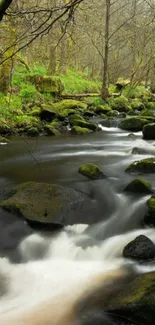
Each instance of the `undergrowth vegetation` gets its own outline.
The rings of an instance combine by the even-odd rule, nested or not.
[[[19,66],[15,67],[13,74],[11,83],[10,92],[6,95],[0,93],[0,115],[1,121],[5,123],[6,121],[13,125],[15,123],[20,124],[25,123],[26,115],[28,119],[29,111],[29,105],[34,102],[37,107],[37,103],[51,103],[57,100],[49,93],[41,93],[36,89],[35,85],[32,81],[34,77],[43,76],[48,76],[48,72],[45,66],[34,65],[34,67],[29,70],[24,66]],[[78,94],[82,93],[87,94],[87,93],[100,94],[101,86],[101,82],[97,80],[90,80],[89,76],[85,73],[79,72],[72,70],[68,70],[65,75],[57,75],[56,78],[59,78],[63,84],[64,87],[63,94]],[[140,86],[132,87],[128,84],[121,92],[122,98],[126,97],[124,98],[130,102],[132,98],[142,98],[147,101],[146,106],[146,108],[151,108],[147,106],[149,104],[148,100],[149,92],[144,86]],[[94,97],[85,97],[85,102],[89,104],[98,105],[105,105],[105,101],[104,101],[98,96]],[[118,93],[117,87],[114,85],[110,85],[109,90],[110,94]]]

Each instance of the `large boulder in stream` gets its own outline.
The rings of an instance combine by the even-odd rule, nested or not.
[[[84,199],[84,195],[80,193],[73,189],[57,185],[43,183],[29,182],[30,183],[25,183],[18,186],[11,197],[1,202],[0,207],[17,215],[24,218],[30,225],[39,226],[43,227],[43,225],[52,226],[62,226],[67,223],[67,218],[70,210],[74,210],[75,205],[82,202]],[[72,220],[73,225],[78,220]]]
[[[147,237],[143,235],[141,235],[137,237],[132,241],[126,245],[123,251],[123,257],[132,259],[136,260],[147,261],[145,260],[150,260],[155,258],[155,246],[153,242]]]
[[[150,140],[148,139],[152,140],[150,139],[154,140],[155,138],[155,123],[150,123],[152,124],[148,124],[143,127],[143,136],[144,138]]]
[[[121,129],[131,131],[137,132],[142,130],[144,125],[147,123],[147,120],[143,119],[145,118],[133,117],[129,117],[131,118],[127,118],[121,121],[118,126]]]
[[[105,176],[103,172],[101,171],[99,167],[91,163],[87,163],[89,164],[83,164],[79,169],[79,173],[91,179],[95,180],[99,179],[103,179]]]
[[[136,161],[132,163],[126,168],[126,172],[133,173],[155,173],[155,157],[151,157],[153,158],[148,158],[137,161]]]
[[[128,282],[121,286],[120,290],[114,295],[112,291],[108,296],[108,300],[104,301],[104,310],[110,315],[117,317],[117,315],[121,322],[117,324],[136,324],[143,325],[141,324],[150,325],[155,325],[155,272],[150,273],[142,274],[134,277],[128,280]]]
[[[141,178],[137,178],[137,179],[132,180],[126,187],[124,191],[127,192],[135,193],[140,194],[147,194],[152,193],[152,191],[151,184],[147,181]]]

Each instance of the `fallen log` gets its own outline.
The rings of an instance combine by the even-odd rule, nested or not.
[[[79,100],[83,98],[90,97],[100,97],[100,94],[98,93],[83,93],[81,94],[62,94],[61,97],[63,99],[79,99]]]

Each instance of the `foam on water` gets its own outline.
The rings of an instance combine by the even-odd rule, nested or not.
[[[101,241],[99,245],[89,246],[84,249],[80,246],[76,244],[77,237],[82,239],[87,229],[87,225],[76,225],[68,227],[58,235],[54,237],[45,237],[35,234],[28,237],[19,245],[19,251],[24,262],[20,264],[12,264],[5,258],[0,258],[0,282],[6,283],[6,287],[0,300],[0,315],[7,318],[9,315],[13,316],[23,312],[29,311],[42,302],[54,299],[61,294],[64,294],[81,289],[86,280],[93,275],[98,275],[111,270],[117,270],[123,265],[128,262],[121,257],[124,246],[130,241],[140,234],[144,234],[155,242],[155,233],[153,229],[137,230],[124,234],[111,237],[106,240]],[[146,271],[146,267],[137,266],[138,271],[142,272]],[[148,272],[155,267],[147,267]],[[5,276],[6,281],[3,280]]]

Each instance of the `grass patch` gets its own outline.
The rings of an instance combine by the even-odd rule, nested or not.
[[[64,75],[59,75],[58,77],[60,78],[64,85],[65,89],[64,88],[64,93],[68,93],[72,94],[77,93],[100,93],[101,85],[101,84],[99,81],[95,80],[91,80],[84,74],[79,72],[71,71],[73,70],[68,70],[68,72]]]

